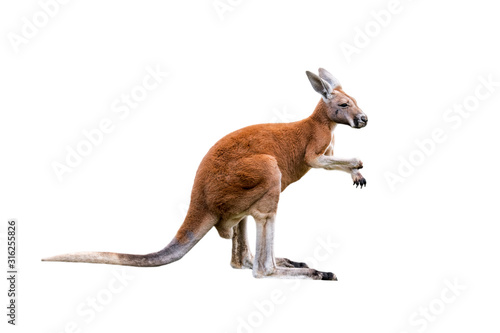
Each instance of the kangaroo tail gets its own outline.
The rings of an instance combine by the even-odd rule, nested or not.
[[[94,263],[144,267],[152,267],[164,265],[174,262],[180,259],[190,250],[194,247],[197,243],[211,228],[216,222],[215,218],[207,216],[204,218],[194,220],[192,215],[189,211],[186,219],[173,240],[164,248],[160,251],[142,255],[108,252],[81,252],[59,255],[42,259],[42,261],[65,262],[73,262]]]

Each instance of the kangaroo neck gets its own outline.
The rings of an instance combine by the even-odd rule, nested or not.
[[[331,133],[336,128],[337,124],[337,123],[331,120],[328,115],[328,108],[325,102],[321,99],[315,108],[312,114],[309,118],[310,119],[316,124],[323,128],[327,128]]]

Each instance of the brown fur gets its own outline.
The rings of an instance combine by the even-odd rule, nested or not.
[[[201,200],[209,211],[213,213],[223,220],[233,215],[240,213],[249,208],[251,202],[239,203],[237,199],[243,196],[252,198],[251,190],[265,180],[267,165],[276,163],[281,173],[281,187],[282,191],[292,183],[298,180],[308,172],[311,168],[306,159],[308,153],[323,154],[331,141],[332,136],[330,126],[324,119],[324,104],[321,100],[312,117],[293,123],[263,124],[246,127],[230,134],[218,141],[209,151],[201,162],[195,178],[192,194],[192,206],[198,206]],[[254,156],[262,156],[255,160]]]

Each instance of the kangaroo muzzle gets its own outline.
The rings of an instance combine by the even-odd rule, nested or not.
[[[355,128],[362,128],[366,126],[368,121],[368,117],[363,113],[361,114],[359,114],[353,119],[354,121]]]

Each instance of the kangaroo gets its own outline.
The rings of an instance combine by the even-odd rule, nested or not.
[[[296,278],[322,280],[338,280],[334,273],[322,272],[308,267],[305,263],[297,262],[284,258],[275,258],[273,246],[276,214],[281,191],[300,179],[312,168],[343,171],[349,173],[355,186],[366,187],[366,181],[359,171],[363,166],[360,160],[333,157],[333,131],[338,124],[345,124],[355,128],[366,127],[368,119],[358,106],[356,100],[345,93],[337,79],[324,69],[319,68],[319,76],[306,70],[307,76],[314,90],[321,95],[321,99],[310,117],[297,122],[287,123],[261,124],[246,127],[229,134],[217,142],[208,152],[200,164],[195,177],[189,208],[186,218],[172,241],[163,249],[157,252],[141,255],[107,252],[83,252],[59,255],[41,260],[46,261],[82,262],[147,267],[165,265],[181,259],[214,226],[221,237],[232,240],[231,266],[238,269],[251,268],[254,277]],[[248,216],[252,216],[256,223],[256,248],[254,257],[249,248],[246,226]]]

